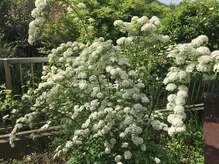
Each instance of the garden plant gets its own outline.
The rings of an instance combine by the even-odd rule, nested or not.
[[[32,44],[42,36],[44,27],[49,19],[54,8],[58,5],[67,9],[66,13],[71,15],[73,13],[81,27],[82,38],[64,43],[52,50],[49,56],[49,64],[43,68],[42,81],[32,95],[23,97],[24,100],[29,100],[34,102],[31,108],[31,112],[18,119],[14,128],[10,135],[10,143],[13,148],[17,132],[27,123],[31,128],[35,120],[46,114],[47,123],[41,127],[39,131],[44,130],[51,126],[59,124],[63,130],[63,138],[55,151],[54,158],[65,155],[68,163],[115,163],[119,164],[126,163],[171,163],[159,140],[161,136],[167,134],[171,137],[186,131],[185,121],[186,117],[185,110],[186,100],[188,96],[188,84],[192,75],[201,76],[207,79],[214,78],[219,69],[219,50],[211,51],[206,46],[208,42],[208,36],[200,35],[189,43],[177,44],[170,44],[170,36],[159,34],[160,19],[155,16],[150,17],[144,16],[133,16],[130,21],[114,20],[113,26],[124,34],[115,41],[93,35],[92,31],[93,27],[83,14],[87,7],[85,3],[76,1],[58,0],[35,0],[36,8],[31,12],[34,19],[30,24],[29,33],[29,43]],[[166,108],[171,113],[167,115],[158,112],[159,101],[165,89],[169,92]]]

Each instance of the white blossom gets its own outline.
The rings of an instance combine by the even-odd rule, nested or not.
[[[152,32],[156,31],[156,26],[154,24],[150,23],[146,23],[143,27],[142,25],[141,31],[151,32],[152,30]]]
[[[136,20],[138,23],[142,25],[149,22],[149,21],[148,17],[144,16],[140,17],[142,18],[137,18]],[[133,19],[134,21],[134,18]]]
[[[120,162],[122,158],[122,156],[121,155],[117,155],[115,158],[115,162],[117,162],[117,163],[118,164],[119,161]]]
[[[111,149],[109,148],[105,148],[105,152],[106,154],[110,154],[111,153]]]
[[[147,98],[149,97],[143,96],[141,100],[143,104],[144,103],[149,103],[151,101]]]
[[[216,50],[211,53],[211,58],[217,60],[219,60],[219,50]]]
[[[146,151],[146,147],[143,143],[140,147],[140,148],[142,151]]]
[[[174,83],[170,83],[166,86],[166,90],[171,91],[175,90],[177,87]]]
[[[124,154],[124,158],[127,159],[131,159],[132,155],[133,154],[129,151],[125,151]]]
[[[195,47],[199,47],[208,43],[208,37],[204,35],[201,35],[196,38],[192,40],[191,44]]]
[[[213,70],[215,72],[219,72],[219,63],[218,63],[214,65]]]
[[[133,144],[135,144],[137,146],[143,144],[144,140],[142,138],[135,136],[132,138]]]
[[[197,47],[196,51],[198,54],[199,55],[205,55],[209,56],[211,53],[209,49],[209,48],[203,46],[198,48]]]
[[[161,160],[159,158],[155,157],[154,160],[156,163],[157,164],[161,163]]]

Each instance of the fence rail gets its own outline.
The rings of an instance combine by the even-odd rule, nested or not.
[[[48,58],[46,57],[36,57],[32,58],[4,58],[0,59],[0,64],[2,64],[4,68],[5,78],[6,88],[11,90],[13,89],[12,82],[11,67],[15,64],[19,64],[19,67],[20,81],[22,87],[24,84],[23,78],[24,80],[23,73],[22,64],[30,64],[30,68],[32,76],[32,78],[34,74],[34,64],[39,63],[41,63],[43,67],[43,65],[48,62]],[[34,83],[34,78],[33,78],[32,79],[32,83]],[[23,89],[22,92],[23,94]]]

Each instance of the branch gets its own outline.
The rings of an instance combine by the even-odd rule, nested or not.
[[[81,16],[77,10],[75,9],[73,5],[66,0],[63,0],[66,4],[70,6],[71,8],[75,13],[80,20],[84,29],[87,34],[89,40],[91,43],[91,36],[90,36],[86,27]]]

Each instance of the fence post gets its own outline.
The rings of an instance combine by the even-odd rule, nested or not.
[[[6,87],[7,89],[12,90],[12,86],[11,73],[10,64],[9,64],[7,59],[3,59],[5,73]]]
[[[218,164],[219,162],[219,96],[211,93],[205,93],[204,96],[204,122],[203,127],[204,131],[205,151],[204,153],[205,157],[205,164]]]

